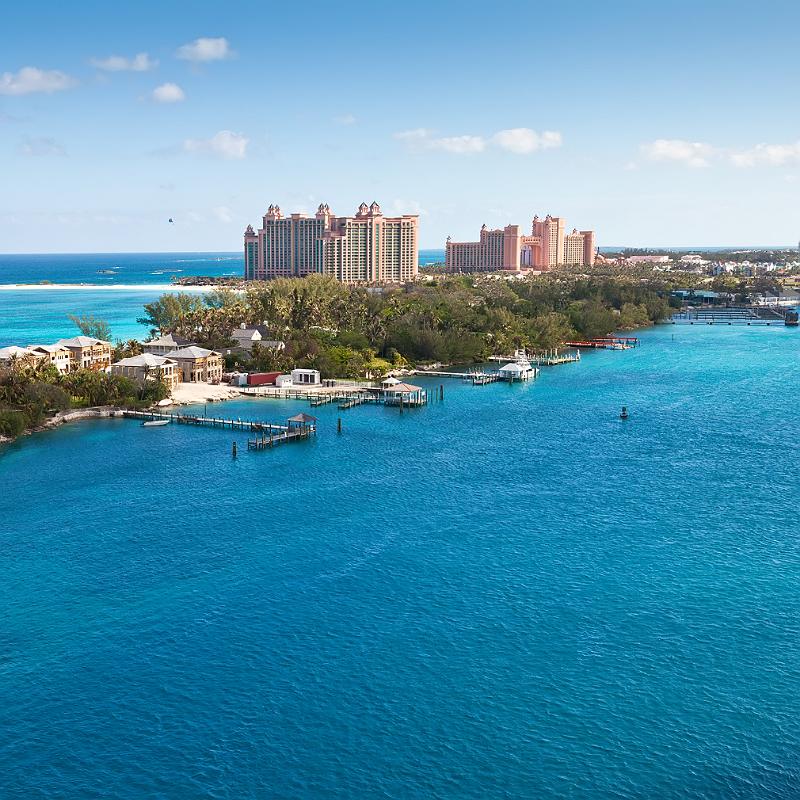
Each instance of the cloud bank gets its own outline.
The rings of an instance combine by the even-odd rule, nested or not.
[[[562,135],[555,131],[545,131],[541,133],[529,128],[517,128],[502,130],[488,137],[469,134],[445,137],[437,137],[430,129],[419,128],[395,133],[394,138],[404,142],[413,150],[437,150],[457,154],[471,154],[480,153],[492,147],[520,155],[526,155],[542,150],[561,147],[562,143]]]
[[[28,66],[20,69],[17,73],[5,72],[0,75],[0,95],[24,95],[34,93],[51,93],[68,89],[77,85],[77,80],[59,70],[44,70]]]
[[[226,38],[223,37],[213,38],[202,37],[180,47],[175,56],[180,59],[196,62],[209,62],[213,61],[224,60],[231,57],[233,53]]]

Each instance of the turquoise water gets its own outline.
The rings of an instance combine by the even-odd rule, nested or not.
[[[0,284],[35,283],[48,280],[56,284],[95,284],[105,288],[13,290],[0,290],[0,347],[12,344],[20,346],[51,342],[59,338],[73,336],[78,331],[68,316],[89,314],[106,320],[110,325],[113,339],[144,338],[148,329],[135,321],[142,316],[143,305],[156,299],[172,276],[211,275],[241,275],[243,271],[243,256],[235,253],[142,253],[128,254],[0,255]],[[444,250],[420,250],[420,265],[444,259]],[[116,269],[113,275],[97,274],[100,269]]]
[[[795,798],[800,790],[800,643],[797,438],[798,330],[665,325],[644,333],[639,350],[587,354],[581,363],[545,370],[536,384],[475,387],[445,382],[445,401],[411,413],[368,406],[342,412],[323,406],[315,441],[248,454],[243,434],[172,426],[146,430],[129,421],[85,422],[26,438],[0,455],[0,609],[1,796],[27,798],[378,798]],[[280,420],[307,404],[250,399],[215,407],[231,415]],[[626,423],[617,418],[623,403],[632,411]]]

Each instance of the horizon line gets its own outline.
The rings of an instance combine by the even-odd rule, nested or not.
[[[0,258],[7,256],[57,256],[61,255],[84,256],[167,255],[188,254],[243,255],[243,251],[237,250],[232,251],[222,250],[155,250],[133,251],[81,251],[0,252]],[[671,251],[699,250],[714,251],[732,251],[741,250],[746,251],[769,250],[800,250],[799,244],[783,245],[661,245],[628,244],[626,245],[608,245],[598,246],[599,251],[634,249],[641,249]],[[445,252],[445,247],[419,247],[418,252],[429,250]]]

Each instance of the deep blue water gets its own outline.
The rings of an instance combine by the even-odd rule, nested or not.
[[[0,796],[12,798],[625,798],[796,798],[800,793],[800,542],[798,538],[797,404],[799,332],[784,328],[673,326],[645,331],[639,350],[588,354],[581,363],[545,370],[536,384],[473,387],[447,381],[444,401],[413,412],[363,407],[344,412],[323,406],[315,441],[249,454],[241,434],[174,426],[146,430],[129,421],[85,422],[26,438],[0,455],[0,706]],[[306,404],[253,399],[214,407],[229,414],[279,421]],[[617,418],[623,403],[632,411],[626,423]],[[239,458],[230,459],[231,440],[239,441]]]

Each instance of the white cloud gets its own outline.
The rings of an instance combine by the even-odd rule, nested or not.
[[[446,137],[437,137],[430,129],[419,128],[395,133],[394,138],[405,142],[411,150],[439,150],[456,154],[469,154],[480,153],[492,146],[518,154],[528,154],[540,150],[561,147],[562,135],[554,131],[546,131],[541,134],[531,129],[525,128],[507,129],[496,133],[489,137],[470,134]]]
[[[430,129],[418,128],[411,130],[395,133],[394,138],[405,142],[413,150],[440,150],[457,154],[464,154],[481,152],[486,148],[486,140],[480,136],[466,135],[447,137],[435,137]]]
[[[640,150],[647,158],[657,161],[669,161],[681,163],[691,167],[708,167],[712,162],[727,163],[742,168],[750,168],[760,166],[782,166],[800,163],[800,141],[786,144],[773,144],[761,143],[749,148],[736,148],[715,146],[707,143],[673,139],[658,139],[653,142],[641,145]]]
[[[226,38],[222,37],[214,38],[201,37],[196,39],[192,42],[181,46],[176,53],[176,57],[180,59],[197,62],[207,62],[227,59],[233,55],[233,53]]]
[[[219,206],[212,209],[213,214],[217,220],[225,224],[233,223],[233,215],[230,209],[224,206]]]
[[[356,117],[351,114],[345,114],[338,116],[334,117],[334,121],[338,124],[347,126],[354,125],[357,121]]]
[[[174,83],[169,82],[161,85],[155,88],[152,93],[152,99],[156,102],[166,104],[181,102],[185,99],[185,94],[181,87]]]
[[[658,139],[641,146],[641,151],[647,158],[657,161],[669,161],[678,162],[694,168],[707,167],[711,159],[717,154],[717,150],[709,144],[701,142],[693,142],[677,139]]]
[[[42,70],[35,67],[23,67],[16,73],[5,72],[0,75],[0,95],[23,95],[33,93],[51,93],[71,88],[77,85],[77,81],[69,75],[57,70]]]
[[[62,146],[53,139],[48,137],[34,138],[28,137],[19,146],[18,151],[21,155],[31,157],[54,156],[65,156],[66,152]]]
[[[111,72],[129,71],[138,72],[145,72],[154,69],[158,65],[158,61],[152,58],[145,52],[136,54],[133,58],[129,58],[122,56],[113,55],[103,59],[96,59],[94,58],[90,60],[91,65],[100,70]]]
[[[209,139],[186,139],[183,144],[183,149],[188,153],[208,154],[227,159],[245,159],[249,139],[243,135],[225,130],[219,132]]]
[[[732,151],[730,155],[731,163],[739,167],[753,167],[759,165],[779,166],[800,162],[800,141],[789,144],[759,144],[746,150]]]
[[[493,143],[501,148],[517,154],[528,154],[540,150],[560,147],[562,143],[562,137],[560,133],[555,131],[545,131],[540,134],[536,131],[529,128],[516,128],[499,131],[492,138]]]

